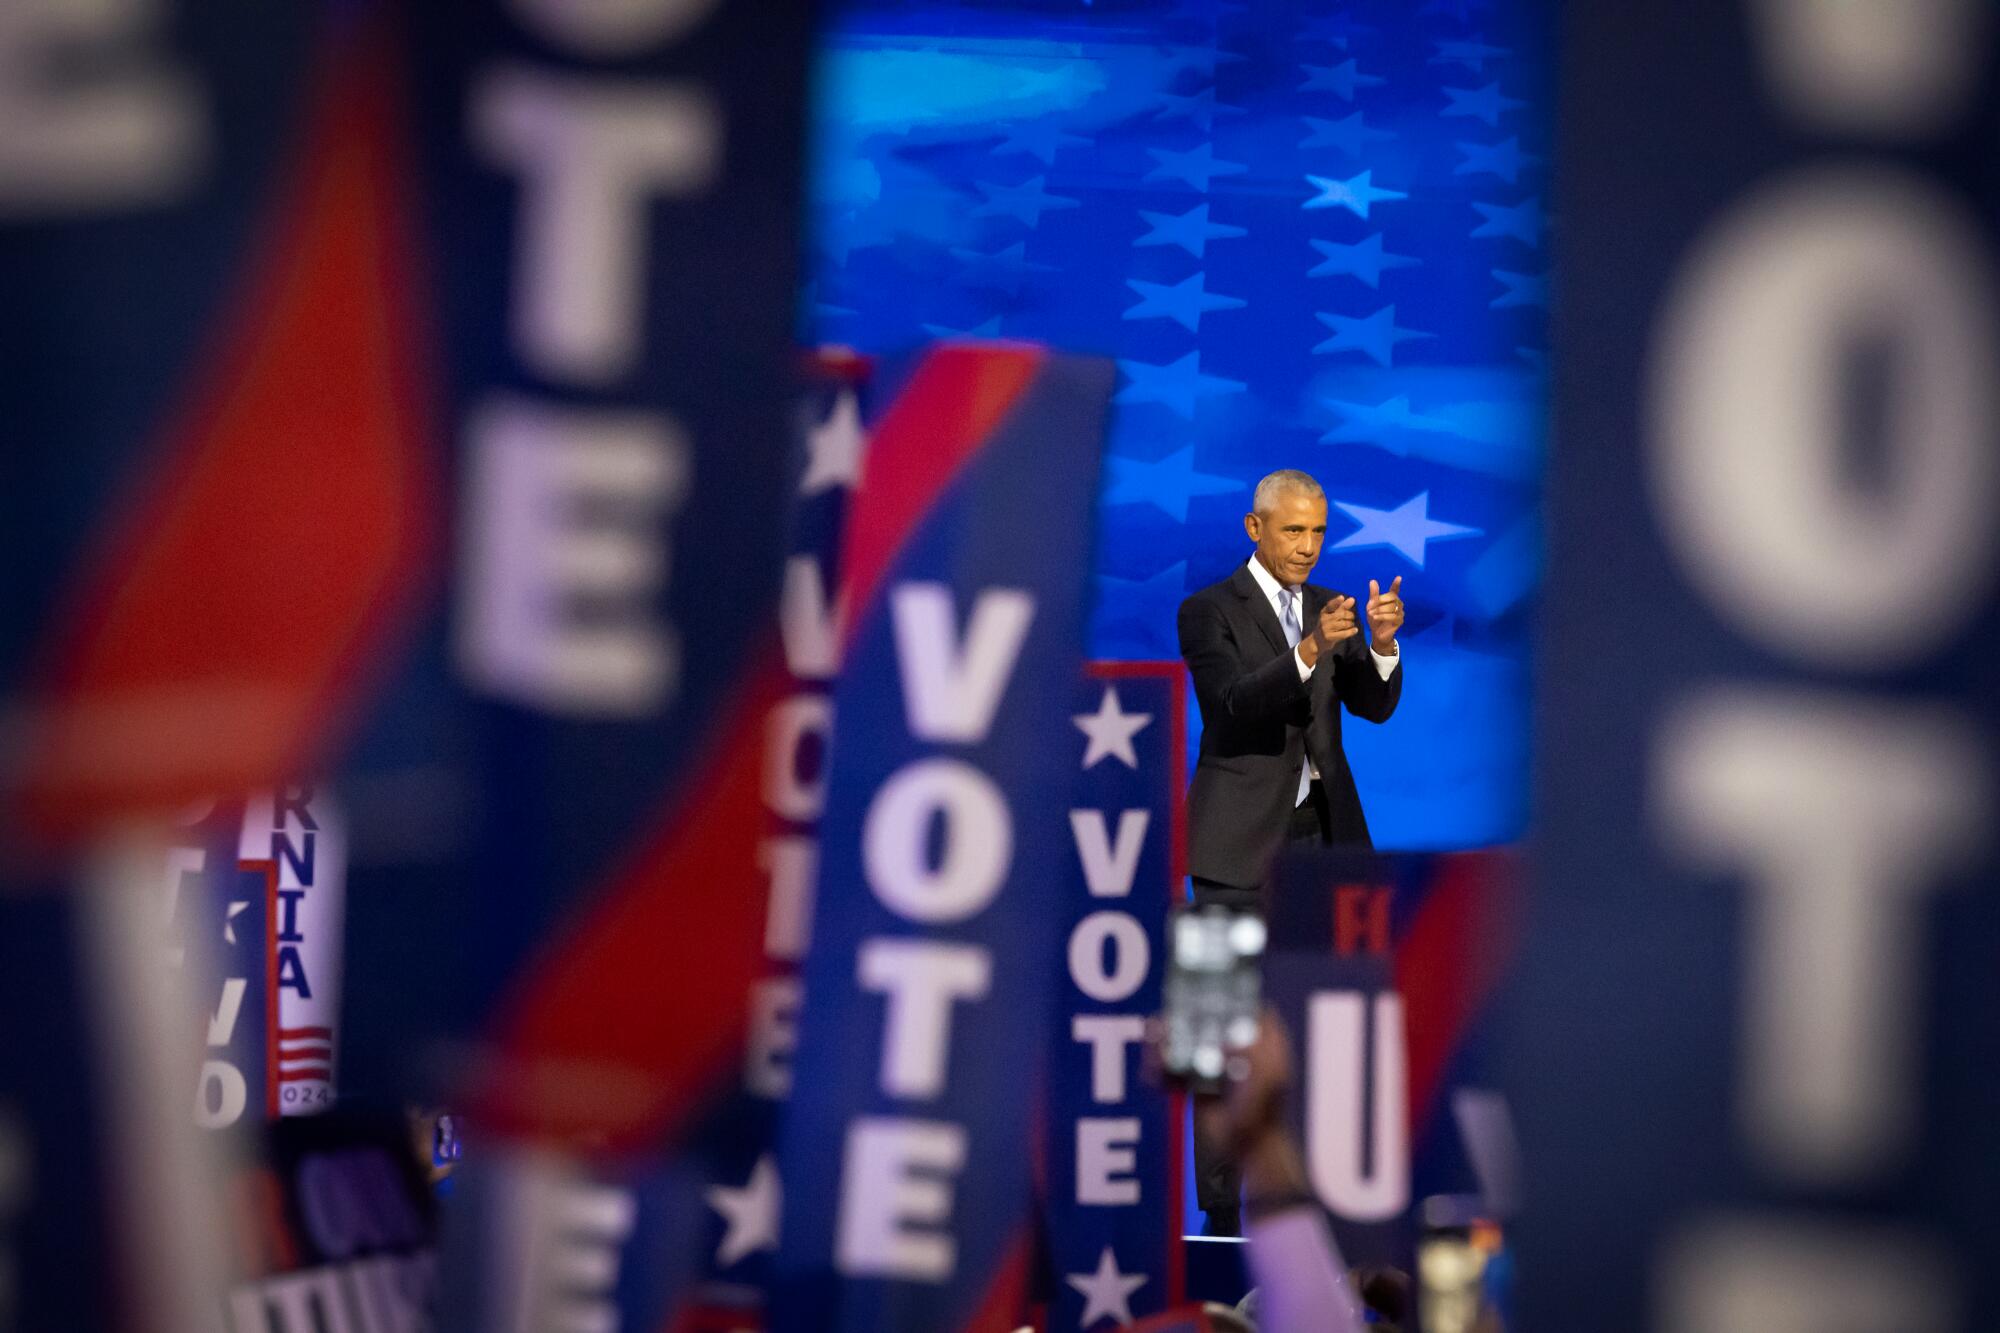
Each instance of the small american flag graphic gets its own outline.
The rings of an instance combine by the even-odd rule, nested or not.
[[[308,1082],[331,1083],[333,1075],[332,1028],[323,1026],[282,1027],[278,1030],[277,1053],[277,1078],[280,1083]]]

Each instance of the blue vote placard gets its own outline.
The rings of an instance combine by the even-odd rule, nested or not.
[[[1181,663],[1097,663],[1074,692],[1068,743],[1078,768],[1066,830],[1073,854],[1064,877],[1058,996],[1047,1040],[1044,1216],[1050,1262],[1048,1328],[1083,1331],[1172,1309],[1183,1297],[1186,1273],[1181,1234],[1184,1117],[1181,1098],[1144,1074],[1147,1022],[1159,1012],[1168,953],[1168,910],[1180,900],[1185,688]]]
[[[845,552],[851,635],[835,703],[839,720],[821,836],[819,889],[780,1164],[785,1214],[773,1272],[771,1327],[778,1330],[1008,1329],[1018,1325],[1029,1268],[1034,1077],[1047,1037],[1060,923],[1047,898],[1074,854],[1063,836],[1076,767],[1070,712],[1078,678],[1091,503],[1111,367],[1016,346],[957,346],[931,352],[876,429]]]
[[[1391,1262],[1409,1268],[1407,1224],[1411,1201],[1407,1027],[1403,998],[1395,984],[1392,925],[1395,888],[1393,865],[1386,858],[1365,854],[1290,854],[1279,861],[1269,893],[1269,940],[1264,969],[1266,1001],[1284,1023],[1293,1055],[1295,1087],[1289,1108],[1313,1192],[1327,1212],[1338,1244],[1348,1262]]]
[[[1646,2],[1566,10],[1557,203],[1556,380],[1537,749],[1536,860],[1508,1063],[1528,1175],[1519,1260],[1520,1326],[1541,1332],[1728,1333],[1753,1328],[1888,1328],[1964,1333],[1993,1326],[1990,1262],[1999,1249],[2000,1010],[1990,1000],[2000,930],[1995,575],[1999,521],[2000,177],[1992,151],[2000,59],[1990,6],[1952,3],[1873,6]]]

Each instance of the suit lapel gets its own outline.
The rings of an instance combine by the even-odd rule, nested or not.
[[[1238,567],[1230,582],[1230,586],[1247,605],[1248,614],[1256,622],[1276,654],[1282,654],[1291,650],[1276,614],[1246,564]]]

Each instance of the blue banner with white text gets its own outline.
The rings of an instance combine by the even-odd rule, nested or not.
[[[850,624],[820,852],[821,874],[793,1083],[779,1154],[785,1217],[775,1264],[771,1327],[778,1330],[1007,1330],[1019,1325],[1030,1261],[1033,1074],[1046,1044],[1059,925],[1045,898],[1074,853],[1062,837],[1076,768],[1070,712],[1079,673],[1091,507],[1111,367],[1018,346],[940,348],[921,364],[875,431],[844,554]]]
[[[1181,1232],[1184,1117],[1180,1098],[1144,1072],[1147,1023],[1161,1008],[1168,911],[1182,896],[1180,869],[1184,672],[1180,663],[1096,663],[1074,692],[1069,745],[1079,767],[1066,827],[1073,850],[1064,879],[1064,935],[1057,954],[1063,976],[1047,1051],[1046,1174],[1043,1211],[1050,1260],[1048,1328],[1077,1331],[1146,1316],[1177,1305],[1185,1287]]]
[[[1844,1327],[1962,1333],[1993,1327],[1990,1261],[1999,1250],[2000,1010],[1990,1000],[2000,933],[2000,772],[1996,534],[2000,534],[2000,177],[1991,142],[2000,103],[2000,34],[1991,5],[1944,0],[1895,5],[1644,1],[1568,7],[1557,203],[1564,247],[1555,300],[1557,364],[1536,789],[1537,860],[1509,1063],[1528,1173],[1520,1255],[1520,1326],[1546,1333]]]

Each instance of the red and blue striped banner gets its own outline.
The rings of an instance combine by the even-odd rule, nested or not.
[[[1063,835],[1077,772],[1071,711],[1079,672],[1094,485],[1112,368],[1019,346],[954,346],[930,353],[876,429],[845,552],[849,643],[835,702],[839,725],[821,834],[819,892],[779,1167],[786,1195],[770,1315],[774,1330],[1008,1330],[1019,1324],[1030,1266],[1031,1162],[1039,1061],[1046,1043],[1061,922],[1048,900],[1074,854]]]

